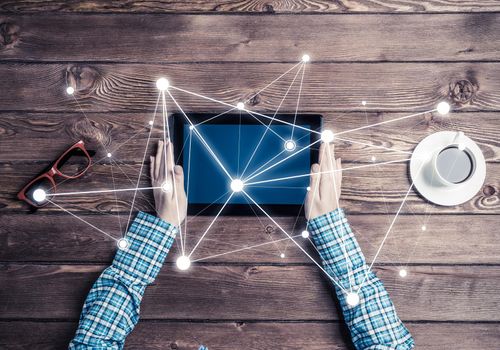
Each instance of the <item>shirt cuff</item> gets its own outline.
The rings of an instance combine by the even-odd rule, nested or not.
[[[158,274],[169,251],[175,239],[178,228],[157,217],[140,211],[130,226],[128,231],[125,237],[129,243],[127,249],[119,249],[115,256],[112,265],[123,277],[148,284],[152,283]]]
[[[330,271],[340,280],[356,278],[364,275],[365,267],[365,260],[363,255],[351,229],[344,212],[340,207],[333,211],[310,220],[308,226],[314,244],[319,253],[326,268]]]

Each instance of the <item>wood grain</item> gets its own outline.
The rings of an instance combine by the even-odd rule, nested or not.
[[[98,111],[103,112],[120,111],[145,113],[154,109],[158,94],[154,83],[159,76],[166,75],[174,85],[191,90],[234,105],[239,101],[247,99],[292,67],[292,64],[232,63],[222,64],[169,64],[161,65],[139,64],[101,64],[93,65],[4,63],[0,67],[0,73],[5,79],[0,80],[0,104],[3,111],[76,112],[80,105],[85,112]],[[386,63],[382,64],[354,63],[313,63],[305,75],[301,98],[300,110],[315,112],[364,110],[361,101],[369,101],[365,109],[369,111],[398,111],[411,113],[433,110],[438,102],[446,98],[458,80],[466,79],[473,84],[475,91],[468,109],[496,111],[500,109],[500,80],[490,78],[500,74],[500,63]],[[270,87],[249,102],[249,110],[265,112],[275,111],[294,76],[286,76],[291,80],[283,79]],[[186,111],[227,111],[220,104],[175,91],[174,96]],[[294,111],[296,107],[296,96],[291,92],[282,104],[281,111]],[[77,102],[65,92],[67,84],[75,85]],[[169,100],[168,107],[170,111],[176,110]]]
[[[93,159],[100,159],[106,156],[108,150],[113,153],[113,158],[120,162],[131,163],[139,162],[143,153],[149,131],[147,124],[151,118],[149,114],[135,113],[54,113],[41,113],[5,112],[0,114],[0,162],[26,162],[30,161],[49,162],[55,159],[73,142],[83,139],[89,148],[98,151]],[[411,152],[419,141],[431,133],[446,130],[461,130],[481,147],[487,162],[500,162],[500,116],[499,112],[463,113],[452,113],[449,117],[442,117],[435,113],[430,113],[346,134],[341,137],[355,142],[337,140],[336,152],[346,162],[372,162],[371,157],[375,156],[378,162],[400,159],[405,155],[381,147],[402,151]],[[398,118],[405,114],[400,113],[352,112],[323,112],[325,127],[339,132]],[[160,124],[152,133],[153,140],[163,136]],[[151,151],[156,143],[151,143]]]
[[[44,61],[48,62],[69,61],[80,61],[86,63],[90,61],[169,63],[174,62],[298,62],[305,52],[311,54],[313,62],[356,61],[378,62],[383,61],[499,61],[500,41],[497,34],[500,30],[500,13],[464,14],[445,15],[393,15],[389,16],[371,15],[336,16],[308,15],[294,17],[292,26],[290,16],[253,16],[249,15],[229,16],[187,15],[65,15],[1,16],[0,22],[3,26],[4,40],[0,42],[0,60]]]
[[[500,233],[496,228],[498,221],[497,216],[458,216],[438,215],[428,216],[400,215],[377,259],[377,264],[387,264],[402,265],[419,263],[440,264],[500,264]],[[110,263],[116,251],[116,243],[94,229],[64,214],[48,215],[39,213],[35,215],[2,215],[1,219],[3,224],[0,228],[0,261],[77,262]],[[265,218],[257,220],[253,217],[220,217],[193,254],[193,259],[210,258],[202,261],[210,263],[292,263],[313,264],[290,240],[282,240],[285,236],[274,224]],[[390,224],[391,215],[349,215],[349,220],[366,259],[371,262]],[[212,220],[211,217],[190,217],[188,221],[188,231],[185,248],[190,252]],[[117,238],[121,233],[120,224],[116,216],[79,215],[85,220]],[[304,220],[300,219],[294,229],[295,218],[274,218],[290,234],[298,236],[305,226]],[[317,256],[310,243],[297,236],[296,241],[312,255]],[[174,261],[180,251],[179,245],[174,244],[173,253],[169,255],[168,261]],[[215,256],[258,244],[266,244],[258,247],[220,256]],[[280,252],[286,253],[286,259],[280,259]],[[123,229],[127,215],[121,217]],[[422,223],[426,225],[427,231],[420,230]]]
[[[0,12],[29,13],[50,12],[73,13],[128,13],[135,12],[158,13],[175,13],[184,12],[207,13],[291,13],[296,14],[311,13],[415,13],[436,12],[440,13],[457,12],[491,12],[500,10],[499,4],[494,0],[446,0],[442,1],[432,0],[402,0],[397,2],[385,0],[343,0],[339,1],[317,0],[252,0],[248,1],[238,0],[207,1],[197,0],[178,1],[170,0],[162,0],[153,2],[142,0],[130,0],[118,1],[106,0],[94,1],[86,0],[75,2],[56,0],[37,1],[31,0],[16,1],[10,0],[1,0],[0,5]]]
[[[407,162],[377,165],[375,172],[371,167],[346,170],[352,164],[344,163],[344,177],[342,185],[342,206],[352,213],[388,214],[396,212],[410,185],[407,173]],[[422,214],[426,213],[483,214],[498,214],[500,210],[500,180],[498,176],[500,169],[500,163],[488,163],[485,185],[470,201],[456,207],[440,207],[428,204],[412,190],[401,213]],[[122,167],[123,173],[117,167],[104,164],[96,164],[81,179],[64,181],[58,188],[59,193],[95,190],[109,190],[113,188],[113,177],[116,189],[135,188],[140,165]],[[0,213],[27,212],[29,208],[15,197],[18,191],[48,165],[44,164],[13,164],[5,163],[0,165],[0,185],[2,189],[0,196]],[[116,198],[114,193],[84,194],[75,194],[56,197],[56,202],[63,207],[76,213],[84,212],[105,213],[118,212],[129,213],[133,191],[118,192]],[[152,191],[146,190],[137,196],[134,208],[138,210],[152,210]],[[51,205],[44,208],[41,212],[61,212],[58,208]],[[147,176],[143,176],[139,187],[151,186]],[[262,184],[274,186],[278,183]],[[111,168],[115,171],[112,177]]]
[[[210,320],[338,320],[338,315],[329,283],[315,266],[219,266],[203,265],[193,266],[189,273],[181,273],[170,265],[164,268],[154,284],[148,288],[141,305],[141,319]],[[404,280],[398,277],[398,267],[377,267],[378,276],[382,279],[396,306],[399,316],[404,320],[453,321],[500,321],[500,316],[497,311],[500,300],[496,288],[500,272],[499,266],[413,266]],[[1,317],[11,319],[77,319],[86,294],[104,267],[99,265],[44,265],[2,264],[0,268],[0,282],[10,287],[0,289]]]
[[[210,348],[225,350],[242,349],[284,349],[331,350],[350,349],[343,326],[336,322],[321,323],[299,322],[230,322],[210,323],[170,322],[142,320],[127,339],[125,349],[148,349],[152,350],[167,349],[194,350],[202,343]],[[430,350],[454,349],[459,350],[479,350],[495,348],[499,340],[500,328],[499,324],[443,323],[417,323],[407,322],[406,324],[415,340],[418,348]],[[66,349],[69,342],[77,326],[76,322],[40,322],[20,321],[10,322],[0,321],[0,345],[6,350],[35,348],[39,350],[51,350]]]

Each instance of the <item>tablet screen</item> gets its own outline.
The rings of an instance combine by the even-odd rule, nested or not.
[[[314,135],[308,130],[312,124],[304,123],[300,124],[304,129],[285,124],[272,123],[269,127],[260,123],[206,123],[196,124],[196,130],[190,129],[190,123],[184,122],[182,131],[183,137],[181,157],[185,173],[185,187],[188,194],[189,205],[197,205],[224,204],[231,194],[230,180],[204,144],[199,135],[203,138],[228,172],[233,178],[240,179],[245,183],[244,189],[259,205],[293,207],[297,209],[303,204],[309,182],[309,175],[313,152],[310,147]],[[248,199],[242,192],[234,193],[228,205],[250,204]],[[292,138],[293,147],[286,148],[286,142]],[[293,178],[297,175],[306,175]],[[233,117],[238,121],[238,116]]]

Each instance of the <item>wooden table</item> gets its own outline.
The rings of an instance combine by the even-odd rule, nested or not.
[[[411,192],[375,266],[420,349],[494,349],[500,343],[500,261],[499,198],[500,148],[500,3],[494,0],[466,1],[257,1],[161,1],[41,2],[28,0],[20,2],[0,0],[0,349],[64,349],[74,332],[85,295],[115,252],[115,242],[52,205],[34,213],[14,198],[18,190],[72,142],[82,138],[99,151],[95,159],[101,159],[111,149],[114,161],[102,160],[84,178],[61,185],[61,191],[128,187],[136,180],[156,95],[153,81],[163,74],[177,85],[232,103],[247,98],[292,66],[306,52],[313,58],[304,79],[300,111],[323,113],[330,128],[341,131],[432,109],[445,98],[455,106],[449,118],[429,113],[349,134],[349,141],[338,141],[337,151],[346,167],[370,163],[373,155],[380,163],[402,155],[359,142],[410,152],[425,135],[442,130],[462,130],[479,144],[487,160],[487,179],[481,191],[469,202],[456,207],[436,207]],[[142,306],[141,322],[126,342],[129,349],[195,349],[200,342],[214,349],[342,349],[351,347],[328,283],[305,255],[288,243],[285,259],[281,259],[274,244],[197,263],[187,275],[173,268],[173,253],[156,282],[147,290]],[[343,203],[365,253],[370,262],[409,186],[406,162],[350,171],[344,174]],[[265,219],[221,217],[197,252],[199,258],[252,244],[282,238],[280,231]],[[58,203],[84,219],[117,237],[129,209],[130,196],[106,194],[70,196]],[[286,86],[278,83],[252,99],[250,109],[269,113],[279,102]],[[179,95],[179,101],[191,111],[223,111],[219,105]],[[191,219],[187,246],[192,246],[210,220],[209,216]],[[146,192],[136,201],[136,209],[150,210],[151,194]],[[287,230],[293,230],[294,218],[277,218]],[[294,98],[284,102],[282,111],[295,111]],[[77,101],[64,93],[67,85],[75,87]],[[397,276],[401,266],[408,266],[407,278]],[[304,224],[300,220],[294,231],[300,232]],[[152,133],[155,138],[161,135],[159,128]]]

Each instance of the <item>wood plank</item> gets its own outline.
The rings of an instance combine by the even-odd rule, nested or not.
[[[5,112],[0,114],[0,161],[30,161],[49,162],[54,159],[73,142],[83,139],[89,148],[96,150],[95,160],[105,157],[108,150],[113,153],[113,158],[126,163],[140,161],[140,157],[143,153],[149,131],[147,126],[151,116],[147,114],[131,113],[116,113],[112,114],[94,113],[39,113]],[[372,162],[371,157],[375,156],[378,162],[401,159],[401,153],[381,148],[385,147],[400,151],[411,152],[419,141],[431,133],[446,130],[460,130],[473,139],[481,148],[488,162],[500,162],[500,116],[499,112],[465,113],[452,113],[450,117],[442,117],[435,113],[425,114],[346,134],[341,137],[358,143],[338,140],[336,151],[343,161]],[[350,112],[325,112],[324,117],[325,128],[340,132],[401,117],[403,113]],[[153,139],[162,137],[161,124],[152,132]]]
[[[142,319],[156,319],[165,318],[179,320],[197,319],[206,320],[239,320],[243,319],[262,320],[337,320],[336,304],[332,298],[332,290],[316,266],[222,266],[196,265],[187,273],[178,271],[171,266],[164,268],[153,286],[149,287],[141,305]],[[500,321],[500,316],[497,311],[500,299],[496,289],[500,275],[500,266],[413,266],[404,280],[398,277],[398,269],[394,267],[377,267],[378,275],[384,282],[396,306],[399,316],[404,320],[453,321]],[[99,265],[44,265],[2,264],[0,268],[0,284],[10,287],[0,289],[1,318],[14,319],[77,319],[86,294],[104,267]]]
[[[235,105],[238,101],[245,100],[254,95],[266,85],[291,68],[292,64],[265,63],[189,64],[98,64],[94,65],[5,63],[0,66],[0,76],[6,77],[0,81],[0,103],[3,111],[79,111],[79,104],[65,92],[68,82],[76,86],[79,103],[86,112],[135,111],[142,113],[153,111],[158,95],[155,85],[156,78],[164,74],[175,85]],[[468,108],[472,110],[500,110],[500,80],[490,78],[500,75],[500,63],[384,63],[380,64],[358,63],[313,63],[305,75],[301,98],[300,110],[316,112],[362,110],[361,100],[370,101],[365,108],[370,111],[404,111],[410,113],[433,110],[439,101],[447,97],[457,80],[468,79],[475,87],[476,91]],[[268,88],[250,101],[249,110],[265,112],[273,111],[279,104],[293,77],[291,75]],[[174,96],[186,111],[224,111],[228,108],[216,103],[175,91]],[[281,111],[294,111],[296,107],[296,96],[291,92],[283,103]],[[176,110],[169,99],[168,107],[170,111]]]
[[[0,59],[7,60],[40,61],[65,61],[160,62],[228,62],[232,61],[273,62],[298,62],[305,51],[316,61],[454,61],[499,60],[500,42],[497,34],[500,30],[500,13],[464,14],[445,15],[394,15],[388,16],[372,15],[332,16],[310,15],[293,17],[294,26],[290,25],[290,16],[252,16],[166,15],[162,16],[150,15],[64,15],[0,16],[0,23],[4,23],[4,38],[1,42]]]
[[[396,213],[410,185],[406,163],[394,163],[354,169],[344,171],[344,177],[342,185],[342,205],[349,213],[374,214]],[[500,180],[497,174],[500,173],[500,163],[488,163],[487,174],[484,186],[470,201],[458,206],[450,207],[442,207],[429,204],[412,190],[401,213],[414,214],[434,213],[475,214],[498,214],[500,210]],[[140,164],[133,166],[121,166],[123,173],[118,167],[104,164],[95,164],[81,179],[62,182],[58,188],[58,193],[97,190],[113,190],[113,179],[117,189],[135,188]],[[28,213],[29,207],[15,197],[18,191],[36,175],[45,168],[47,164],[13,164],[5,163],[0,165],[0,189],[0,213]],[[76,213],[82,212],[89,213],[129,212],[133,191],[114,193],[78,194],[59,196],[56,201],[61,206]],[[135,210],[152,210],[152,191],[146,190],[136,197]],[[60,212],[59,208],[47,205],[41,212]],[[147,176],[143,175],[140,186],[145,187],[151,186]],[[345,169],[356,164],[343,163]],[[276,183],[262,185],[276,185]]]
[[[225,350],[242,349],[291,349],[325,350],[340,349],[350,349],[343,325],[336,322],[320,323],[295,322],[291,323],[269,322],[264,323],[254,322],[230,322],[210,323],[170,322],[141,320],[127,340],[125,349],[165,349],[194,350],[202,343],[210,348]],[[495,348],[499,341],[500,328],[499,324],[443,323],[417,323],[407,322],[406,324],[419,348],[431,350],[453,349],[458,350],[478,350]],[[35,348],[39,350],[49,350],[66,349],[77,326],[76,322],[38,322],[24,321],[8,322],[2,321],[0,325],[0,345],[6,350]]]
[[[133,12],[144,13],[166,13],[187,12],[220,14],[221,13],[291,13],[296,14],[307,13],[416,13],[435,12],[439,13],[468,12],[491,12],[500,11],[500,5],[494,0],[446,0],[442,1],[432,0],[402,0],[397,2],[386,0],[349,0],[339,1],[317,0],[296,0],[292,1],[280,0],[265,1],[255,0],[246,1],[236,0],[209,1],[195,0],[176,1],[172,0],[163,0],[154,2],[130,0],[121,1],[103,0],[97,1],[86,0],[75,2],[71,2],[59,0],[48,0],[43,2],[32,0],[17,1],[9,0],[1,0],[0,5],[0,12],[11,13],[30,13],[49,12],[72,13],[129,13]]]
[[[443,264],[500,264],[500,233],[496,228],[499,217],[478,215],[470,216],[448,216],[400,215],[377,259],[377,263],[400,265],[420,263]],[[66,215],[45,215],[40,213],[35,215],[2,215],[0,230],[0,261],[73,262],[110,263],[116,251],[115,243],[96,230]],[[212,263],[300,263],[313,264],[289,239],[271,243],[285,237],[274,224],[264,217],[258,220],[252,217],[220,217],[191,257]],[[389,226],[392,215],[350,215],[349,220],[367,260],[371,262]],[[190,217],[185,249],[190,252],[212,220],[211,217]],[[120,237],[120,224],[116,216],[103,216],[81,215],[80,217],[116,237]],[[305,226],[304,220],[300,219],[294,230],[295,218],[274,218],[290,235],[299,235]],[[313,246],[297,236],[296,241],[315,257]],[[179,246],[175,244],[167,261],[173,262],[180,253]],[[237,251],[258,244],[264,244],[256,248]],[[421,225],[425,223],[427,230],[422,232]],[[286,259],[280,258],[281,251],[285,253]],[[126,215],[120,219],[126,221]],[[234,253],[218,256],[230,252]]]

